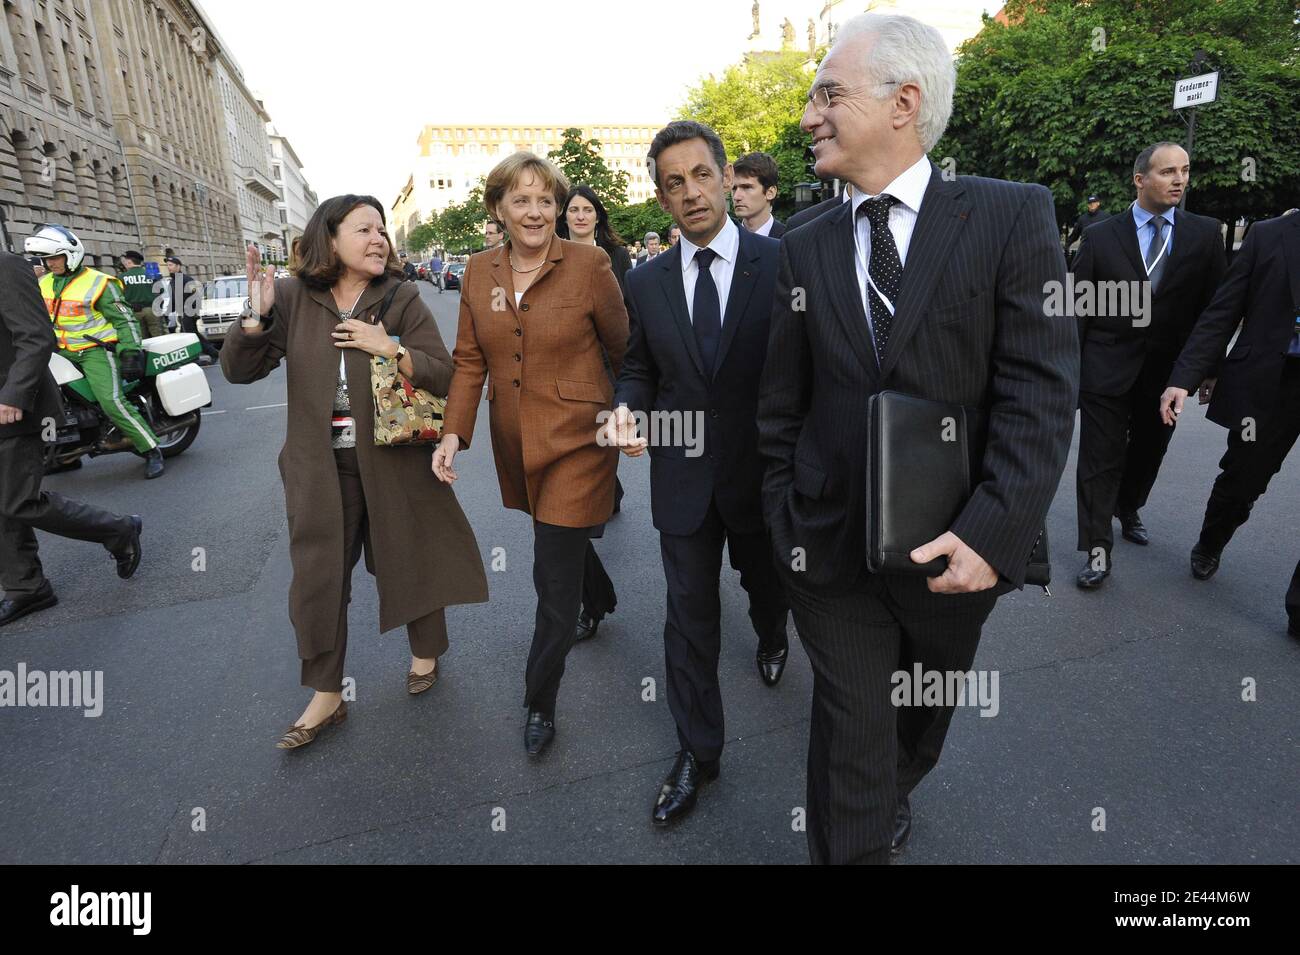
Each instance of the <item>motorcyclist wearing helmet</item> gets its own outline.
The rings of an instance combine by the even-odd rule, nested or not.
[[[83,265],[85,248],[71,231],[57,225],[46,225],[25,241],[25,252],[42,258],[47,272],[40,280],[40,288],[56,334],[59,354],[79,367],[104,414],[130,439],[137,453],[146,459],[146,479],[159,477],[165,469],[156,436],[124,393],[123,380],[138,380],[144,377],[145,363],[138,324],[117,279]]]

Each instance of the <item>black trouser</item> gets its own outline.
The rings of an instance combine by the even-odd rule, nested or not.
[[[807,774],[807,838],[813,863],[887,863],[899,800],[910,792],[938,761],[954,708],[950,706],[894,706],[892,676],[897,670],[911,674],[916,663],[925,671],[968,671],[972,667],[983,625],[997,600],[991,593],[944,595],[929,593],[924,575],[866,575],[848,593],[829,596],[802,591],[795,580],[787,587],[796,628],[813,667],[814,683]]]
[[[194,334],[198,337],[202,353],[215,360],[219,360],[220,354],[218,349],[199,332],[197,322],[197,316],[180,314],[180,327],[182,331]]]
[[[368,514],[356,448],[335,449],[334,455],[342,502],[344,533],[344,575],[333,649],[301,661],[301,684],[321,692],[336,693],[342,690],[348,635],[348,607],[350,603],[352,572],[361,556],[368,531]],[[423,659],[439,658],[449,648],[444,607],[433,612],[409,622],[406,629],[412,655]]]
[[[1164,357],[1150,355],[1130,390],[1125,395],[1107,396],[1081,391],[1079,400],[1081,415],[1076,487],[1079,550],[1089,552],[1100,546],[1109,554],[1113,546],[1113,516],[1119,512],[1135,511],[1145,506],[1175,428],[1164,424],[1159,412],[1159,400],[1169,378],[1172,363]]]
[[[1216,554],[1222,551],[1238,528],[1247,521],[1255,501],[1261,496],[1300,436],[1300,358],[1288,358],[1285,363],[1277,400],[1264,417],[1256,422],[1250,440],[1243,440],[1243,432],[1238,428],[1229,431],[1226,451],[1219,463],[1221,471],[1214,483],[1206,508],[1198,545],[1200,549]]]
[[[0,587],[10,599],[35,594],[47,583],[38,555],[37,530],[73,539],[102,544],[112,552],[126,545],[134,528],[129,519],[39,488],[44,474],[43,444],[39,433],[0,438]]]
[[[590,540],[603,526],[575,528],[558,526],[535,521],[533,580],[538,599],[534,635],[527,664],[525,706],[553,716],[567,655],[575,641],[579,607],[597,621],[615,609],[616,600],[612,584]]]
[[[727,547],[732,567],[741,573],[741,584],[749,596],[749,615],[762,648],[775,649],[787,646],[786,629],[789,607],[773,561],[767,531],[735,533],[727,528],[712,500],[701,525],[692,535],[680,536],[661,533],[661,551],[667,589],[667,606],[664,641],[669,709],[673,716],[682,748],[693,752],[698,760],[711,761],[720,757],[724,742],[724,715],[718,677],[718,664],[721,648],[721,607],[719,587],[723,547]]]

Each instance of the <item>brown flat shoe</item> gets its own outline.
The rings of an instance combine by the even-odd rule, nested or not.
[[[304,746],[312,742],[323,728],[343,722],[347,715],[347,702],[342,700],[335,711],[314,727],[305,727],[299,724],[295,724],[288,729],[276,744],[277,749],[292,749]]]
[[[407,679],[408,694],[415,695],[430,689],[438,680],[438,670],[436,662],[434,667],[428,674],[417,674],[413,671],[408,672]]]

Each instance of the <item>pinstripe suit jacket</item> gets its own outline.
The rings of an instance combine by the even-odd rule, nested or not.
[[[849,203],[784,236],[758,418],[760,450],[767,463],[762,499],[778,562],[788,571],[802,548],[804,572],[787,574],[796,586],[833,592],[850,588],[865,569],[865,472],[869,395],[889,389],[939,401],[958,402],[970,409],[973,495],[950,529],[1014,585],[1022,587],[1026,562],[1064,468],[1072,433],[1079,372],[1077,331],[1073,318],[1044,314],[1045,282],[1064,282],[1066,270],[1049,191],[1041,186],[972,177],[945,181],[934,166],[912,237],[883,365],[878,367],[855,272],[852,211]]]

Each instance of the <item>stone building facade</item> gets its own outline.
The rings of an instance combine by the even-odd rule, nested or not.
[[[319,205],[318,198],[304,175],[302,163],[288,139],[279,134],[272,125],[268,130],[271,148],[271,175],[280,191],[280,198],[276,204],[284,247],[291,250],[294,239],[302,235],[309,219]]]
[[[242,271],[246,224],[239,200],[245,166],[259,167],[262,209],[257,208],[256,235],[280,233],[272,205],[279,194],[270,178],[264,111],[258,103],[253,115],[264,151],[260,161],[236,164],[218,75],[239,71],[200,9],[187,0],[0,0],[0,210],[4,228],[0,243],[20,252],[23,239],[47,221],[67,225],[84,241],[90,265],[114,272],[118,255],[128,248],[140,249],[148,259],[161,260],[167,248],[183,260],[187,272],[201,278]]]
[[[238,67],[224,51],[216,57],[215,72],[224,115],[227,160],[239,218],[242,248],[252,244],[257,245],[264,258],[281,262],[285,257],[275,204],[280,196],[270,172],[270,145],[266,127],[270,119],[260,101],[249,90]]]

